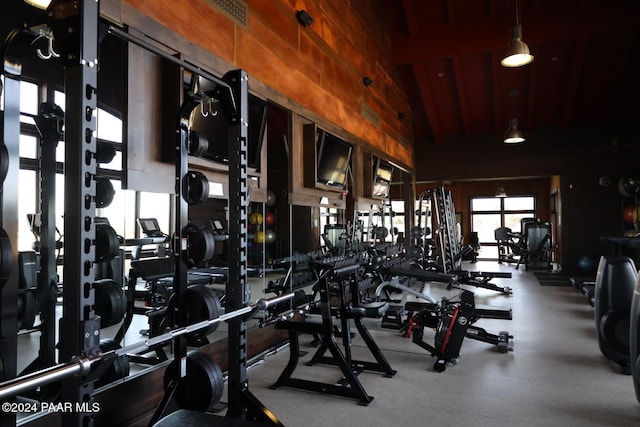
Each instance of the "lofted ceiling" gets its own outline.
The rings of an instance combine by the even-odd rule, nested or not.
[[[577,134],[585,138],[596,135],[598,145],[609,144],[613,150],[623,144],[640,144],[640,138],[630,131],[640,123],[640,3],[636,0],[521,0],[519,7],[523,41],[527,43],[535,59],[531,64],[516,68],[506,68],[500,65],[501,54],[509,42],[512,28],[516,22],[516,0],[381,0],[390,25],[393,61],[399,69],[412,109],[415,144],[440,144],[452,139],[502,138],[508,127],[510,118],[516,116],[525,135],[574,135],[561,141],[575,141]]]

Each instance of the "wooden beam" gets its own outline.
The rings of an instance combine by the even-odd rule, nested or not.
[[[495,52],[491,54],[491,76],[493,91],[492,90],[493,98],[494,120],[495,132],[498,137],[502,138],[502,136],[507,129],[508,122],[503,122],[503,118],[501,112],[501,97],[497,95],[501,89],[498,84],[500,80],[498,76],[501,68],[499,55]]]
[[[431,88],[429,84],[429,79],[423,64],[415,64],[413,67],[413,71],[415,75],[418,87],[426,113],[429,124],[436,143],[441,143],[443,140],[443,133],[440,126],[440,122],[437,111],[435,107],[435,102]]]
[[[561,121],[561,126],[563,129],[567,129],[571,121],[571,117],[574,110],[576,96],[582,70],[586,55],[588,43],[588,39],[586,37],[582,37],[577,40],[573,55],[569,77],[569,83],[567,86],[566,93],[564,97],[565,101]]]
[[[420,24],[416,18],[418,14],[415,7],[415,2],[412,0],[401,0],[401,9],[404,15],[407,30],[410,35],[417,35],[420,30]]]
[[[469,108],[465,89],[463,75],[464,71],[460,58],[454,58],[452,60],[459,105],[462,119],[465,136],[469,137],[472,133],[469,115]]]
[[[535,95],[537,90],[539,61],[533,61],[529,66],[528,73],[529,71],[529,84],[527,100],[527,120],[526,124],[531,131],[534,123],[535,115],[535,102],[537,98]]]

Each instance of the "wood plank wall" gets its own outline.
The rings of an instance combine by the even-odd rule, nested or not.
[[[251,78],[257,80],[321,118],[345,131],[346,135],[371,146],[374,150],[386,153],[395,161],[412,169],[413,163],[411,113],[404,89],[399,84],[397,72],[391,64],[391,45],[380,7],[374,2],[363,0],[261,0],[245,1],[248,11],[247,27],[237,24],[216,8],[215,1],[199,0],[177,2],[166,0],[147,1],[141,0],[122,0],[128,5],[208,52],[237,67],[245,69]],[[306,10],[314,19],[312,26],[304,27],[297,22],[295,15],[300,8]],[[365,87],[362,80],[366,75],[374,81],[373,86]],[[405,116],[401,121],[398,117],[400,112]]]

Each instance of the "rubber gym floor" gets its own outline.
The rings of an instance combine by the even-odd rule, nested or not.
[[[532,271],[516,270],[513,266],[491,262],[481,262],[464,266],[469,270],[513,272],[512,279],[493,279],[493,283],[513,288],[511,296],[484,289],[470,288],[476,295],[476,305],[513,308],[513,320],[481,319],[475,324],[493,333],[506,329],[514,336],[512,353],[498,353],[492,345],[469,339],[464,340],[458,362],[439,374],[433,370],[434,359],[424,350],[394,330],[380,328],[380,321],[368,321],[369,329],[397,374],[392,379],[373,372],[362,372],[359,377],[365,389],[375,399],[366,407],[354,400],[289,388],[270,389],[288,360],[288,347],[267,356],[248,371],[250,391],[287,426],[321,427],[332,426],[469,426],[623,426],[640,425],[640,404],[636,399],[631,377],[620,374],[619,367],[603,357],[598,348],[592,307],[581,293],[569,286],[540,286]],[[300,345],[310,352],[303,358],[293,376],[331,383],[340,379],[338,368],[320,365],[304,366],[315,349],[309,345],[312,337],[303,334]],[[363,342],[356,336],[352,347],[354,359],[372,360]],[[426,284],[426,293],[433,297],[454,296],[456,291],[446,291],[443,284]],[[426,330],[424,339],[433,344],[433,336]]]

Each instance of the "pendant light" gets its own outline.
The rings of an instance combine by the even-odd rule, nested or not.
[[[523,135],[520,129],[518,124],[517,109],[516,97],[519,92],[514,89],[508,93],[511,112],[511,116],[509,122],[509,127],[504,136],[503,142],[506,143],[511,144],[524,142],[526,140]]]
[[[26,3],[40,9],[47,9],[51,1],[52,0],[24,0],[25,2]]]
[[[535,57],[530,52],[530,50],[526,43],[522,39],[522,28],[520,22],[520,0],[516,0],[516,24],[512,29],[512,33],[511,40],[504,54],[501,64],[506,67],[519,67],[531,63]]]
[[[504,187],[502,184],[498,184],[497,190],[495,196],[495,197],[499,198],[503,198],[507,197]]]

